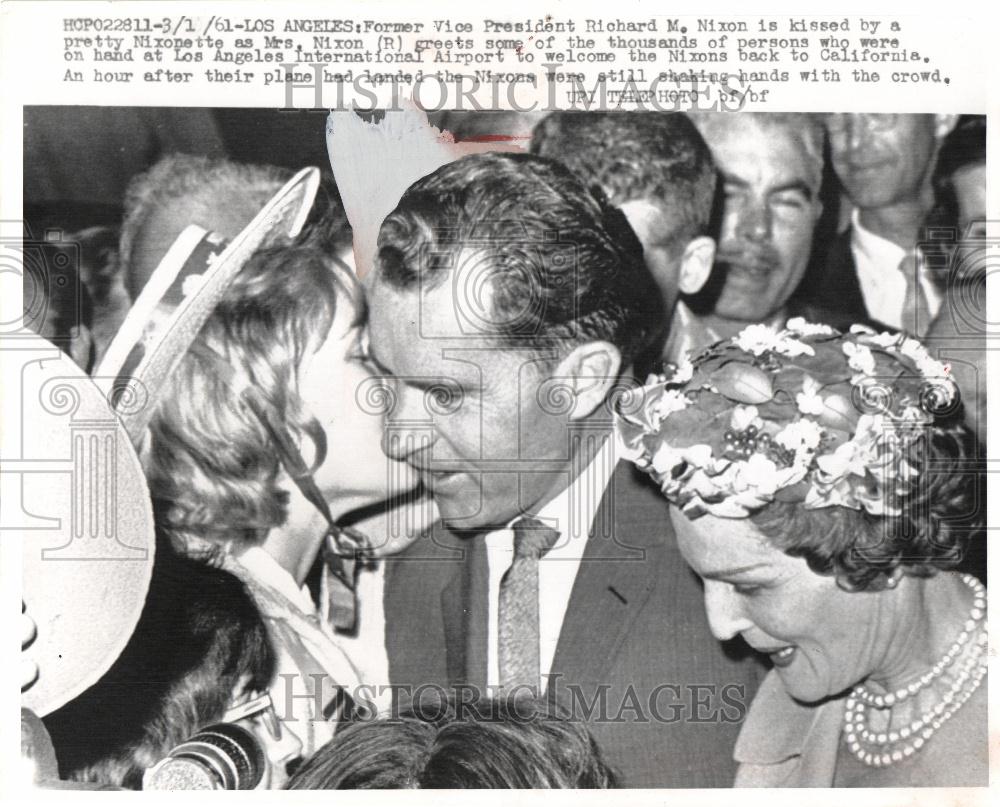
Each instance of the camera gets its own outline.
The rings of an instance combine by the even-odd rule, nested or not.
[[[262,782],[267,771],[267,756],[251,731],[232,723],[220,723],[205,728],[171,750],[167,757],[145,772],[143,779],[143,790],[253,790]]]

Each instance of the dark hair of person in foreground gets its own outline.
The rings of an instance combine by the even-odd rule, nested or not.
[[[266,691],[276,662],[262,620],[241,581],[226,572],[178,555],[165,540],[158,539],[155,562],[146,603],[133,635],[115,663],[98,683],[43,720],[55,746],[61,778],[141,790],[143,772],[167,755],[170,749],[207,725],[220,721],[238,691]]]
[[[391,715],[347,726],[295,773],[287,789],[398,789],[617,788],[618,778],[603,760],[602,754],[584,724],[566,719],[551,705],[522,697],[472,702],[425,703]]]

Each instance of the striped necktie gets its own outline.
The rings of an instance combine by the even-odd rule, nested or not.
[[[901,316],[901,329],[914,336],[921,337],[925,335],[930,325],[930,315],[929,302],[921,280],[916,252],[910,249],[900,262],[898,269],[904,276],[906,285]]]

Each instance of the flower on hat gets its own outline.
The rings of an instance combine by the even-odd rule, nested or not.
[[[842,349],[848,360],[848,366],[859,373],[869,377],[875,374],[876,366],[874,357],[870,349],[866,345],[849,342],[845,342]]]
[[[818,394],[822,387],[817,380],[807,374],[803,377],[803,391],[796,394],[796,400],[799,411],[805,414],[818,415],[822,414],[825,406],[823,398]]]
[[[644,391],[649,395],[640,412],[619,415],[616,426],[630,458],[655,477],[664,495],[692,518],[707,513],[730,518],[746,517],[777,498],[812,508],[842,506],[880,515],[897,514],[919,479],[926,428],[937,416],[927,405],[928,382],[953,385],[946,365],[934,360],[917,340],[860,327],[846,335],[796,318],[783,332],[764,325],[749,326],[734,338],[714,344],[683,366],[669,382],[662,376]]]
[[[689,356],[686,353],[677,366],[669,380],[668,383],[673,384],[684,384],[692,379],[694,368]]]
[[[800,419],[790,423],[774,436],[774,441],[788,450],[795,452],[802,450],[815,451],[818,447],[822,438],[822,429],[815,421],[808,419]]]
[[[759,409],[755,406],[737,405],[732,412],[730,422],[730,426],[734,431],[741,432],[745,431],[751,426],[755,426],[759,429],[763,426],[763,422],[759,416]]]
[[[788,330],[804,336],[832,336],[837,334],[837,331],[828,325],[808,322],[802,317],[795,317],[788,320],[786,326]]]
[[[656,414],[661,420],[666,417],[675,412],[681,411],[691,405],[691,400],[680,391],[666,388],[656,404]]]
[[[791,338],[787,332],[780,332],[770,326],[762,324],[755,324],[744,328],[734,339],[734,344],[743,350],[756,356],[769,352],[775,352],[786,356],[809,355],[815,355],[812,347],[799,340]]]

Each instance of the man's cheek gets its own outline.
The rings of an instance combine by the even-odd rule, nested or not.
[[[478,410],[473,411],[473,407],[464,404],[463,407],[451,414],[435,418],[435,430],[438,436],[436,450],[467,461],[475,461],[483,456],[483,445],[482,434],[484,426]]]

